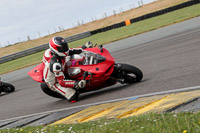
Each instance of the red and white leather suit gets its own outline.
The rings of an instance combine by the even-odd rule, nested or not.
[[[70,57],[71,56],[69,56],[62,58],[59,57],[52,53],[50,49],[47,49],[44,54],[43,58],[43,62],[45,66],[43,73],[44,79],[49,88],[59,93],[64,96],[69,100],[76,92],[75,89],[73,89],[76,82],[75,80],[66,80],[63,72],[65,68],[66,63],[69,61]],[[71,50],[69,50],[69,55],[76,54],[75,49]],[[79,51],[78,55],[80,53]]]

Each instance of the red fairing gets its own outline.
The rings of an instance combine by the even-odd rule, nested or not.
[[[99,48],[89,48],[85,50],[90,51],[96,53],[105,57],[106,59],[105,61],[97,64],[89,65],[84,65],[78,66],[82,68],[82,70],[90,72],[98,75],[99,77],[103,75],[103,74],[107,74],[105,73],[113,64],[114,66],[115,60],[110,54],[109,51],[104,48],[103,47],[103,52],[100,51]]]
[[[86,79],[86,80],[90,80],[90,83],[86,85],[85,91],[86,90],[93,90],[97,88],[102,88],[108,85],[105,84],[105,83],[110,77],[114,69],[114,67],[115,59],[110,55],[109,51],[104,48],[103,47],[103,53],[99,48],[95,47],[96,48],[88,48],[84,50],[89,51],[95,53],[96,53],[105,57],[106,59],[105,61],[97,64],[89,65],[76,65],[71,67],[80,67],[82,71],[82,73],[73,77],[73,76],[70,78],[74,79],[79,80],[83,79],[83,76],[82,76],[84,72],[85,71],[93,73],[92,77],[89,75]]]
[[[40,64],[34,68],[30,71],[29,70],[28,74],[31,78],[37,82],[44,82],[43,79],[43,74],[44,64],[42,63]]]

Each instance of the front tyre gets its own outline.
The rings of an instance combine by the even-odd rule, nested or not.
[[[119,74],[124,81],[122,82],[127,83],[133,83],[141,81],[143,77],[143,75],[142,71],[138,68],[134,66],[127,64],[118,64],[118,66],[120,66],[118,69]]]

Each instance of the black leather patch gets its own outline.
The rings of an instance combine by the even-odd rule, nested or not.
[[[50,66],[50,71],[53,72],[53,64],[58,62],[58,58],[55,56],[53,56],[50,61],[50,62],[49,66],[50,64],[49,68]],[[56,69],[57,69],[57,68],[56,67]]]

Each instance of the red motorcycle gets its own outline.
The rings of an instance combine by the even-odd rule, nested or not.
[[[91,91],[103,88],[114,85],[118,82],[124,84],[124,83],[128,83],[129,84],[138,82],[142,80],[143,76],[143,74],[141,70],[134,66],[128,64],[116,63],[114,58],[111,55],[107,49],[103,48],[102,44],[101,46],[97,47],[84,49],[84,51],[80,54],[71,56],[70,61],[70,67],[68,67],[64,73],[72,79],[76,80],[80,80],[84,79],[88,82],[85,88],[78,91],[81,93]],[[41,89],[42,89],[44,93],[53,97],[60,98],[64,98],[62,95],[48,88],[48,86],[44,83],[43,76],[43,72],[44,64],[42,63],[37,66],[29,72],[28,73],[34,81],[41,82]]]

